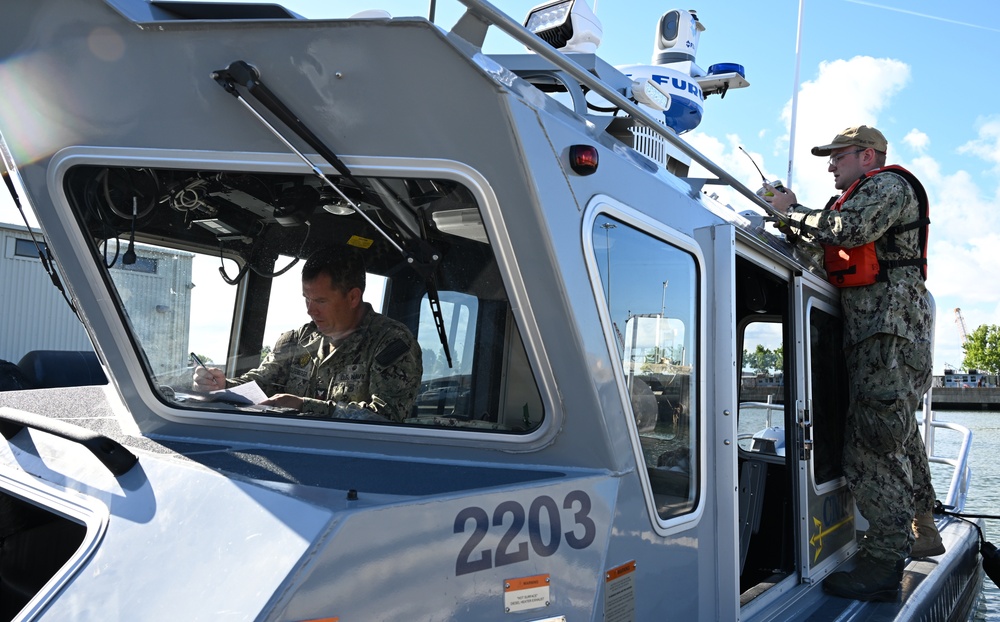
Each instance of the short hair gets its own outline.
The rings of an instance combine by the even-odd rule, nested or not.
[[[320,249],[309,256],[302,270],[302,281],[311,281],[322,274],[326,274],[330,277],[332,285],[346,293],[355,287],[364,292],[366,283],[366,272],[364,260],[359,251],[346,246],[331,246]]]

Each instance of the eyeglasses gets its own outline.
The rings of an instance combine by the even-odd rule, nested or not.
[[[828,166],[838,166],[839,160],[846,156],[861,153],[867,149],[863,148],[852,151],[846,152],[833,156],[828,159]]]

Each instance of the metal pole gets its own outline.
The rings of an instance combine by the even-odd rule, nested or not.
[[[804,13],[804,0],[800,0],[799,5],[796,45],[796,55],[791,110],[789,149],[787,174],[785,184],[787,188],[792,188],[793,166],[795,139],[797,116],[797,109],[800,75],[801,45],[803,17]]]

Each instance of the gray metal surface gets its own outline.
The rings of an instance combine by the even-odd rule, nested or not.
[[[950,581],[963,590],[976,584],[971,528],[955,522],[943,526],[949,553],[932,565],[911,563],[903,605],[869,607],[823,596],[819,581],[851,553],[846,546],[805,580],[798,549],[783,577],[741,607],[737,484],[738,314],[747,314],[741,292],[744,274],[775,284],[790,301],[796,274],[827,295],[834,291],[734,214],[700,196],[700,183],[676,178],[460,39],[423,20],[177,20],[145,2],[44,0],[11,7],[0,26],[0,59],[19,76],[17,96],[0,101],[0,137],[19,189],[35,209],[113,382],[110,387],[0,394],[0,404],[35,411],[99,431],[135,450],[140,465],[117,482],[81,447],[27,430],[0,444],[0,488],[49,508],[61,498],[82,508],[61,513],[88,526],[87,544],[30,606],[39,619],[178,619],[507,620],[806,619],[840,609],[840,619],[908,618],[934,606],[951,610]],[[530,378],[546,415],[539,426],[522,434],[251,415],[233,409],[179,406],[158,394],[142,344],[101,265],[71,189],[74,171],[101,166],[305,175],[303,164],[210,78],[211,72],[243,59],[359,177],[453,180],[465,187],[479,213],[496,268],[481,276],[483,291],[499,291],[524,354],[508,357],[504,380]],[[661,245],[681,250],[693,265],[695,411],[687,414],[694,441],[688,476],[697,478],[690,509],[663,518],[650,481],[660,465],[647,465],[615,332],[603,292],[594,227],[599,218],[612,218]],[[794,525],[809,520],[808,504],[797,496],[799,461],[781,462]],[[567,164],[571,145],[595,146],[601,162],[595,175],[579,176]],[[793,525],[773,543],[794,548],[809,537]],[[792,326],[802,320],[803,308],[772,303]],[[509,587],[530,585],[531,604],[518,605]],[[240,310],[255,304],[243,289]]]

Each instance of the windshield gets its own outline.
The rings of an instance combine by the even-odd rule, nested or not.
[[[65,177],[68,200],[91,238],[92,253],[158,399],[180,409],[252,413],[259,416],[309,418],[523,433],[537,428],[543,419],[542,404],[477,203],[469,190],[454,180],[395,177],[331,179],[342,195],[314,176],[223,170],[197,170],[86,166],[75,166]]]

